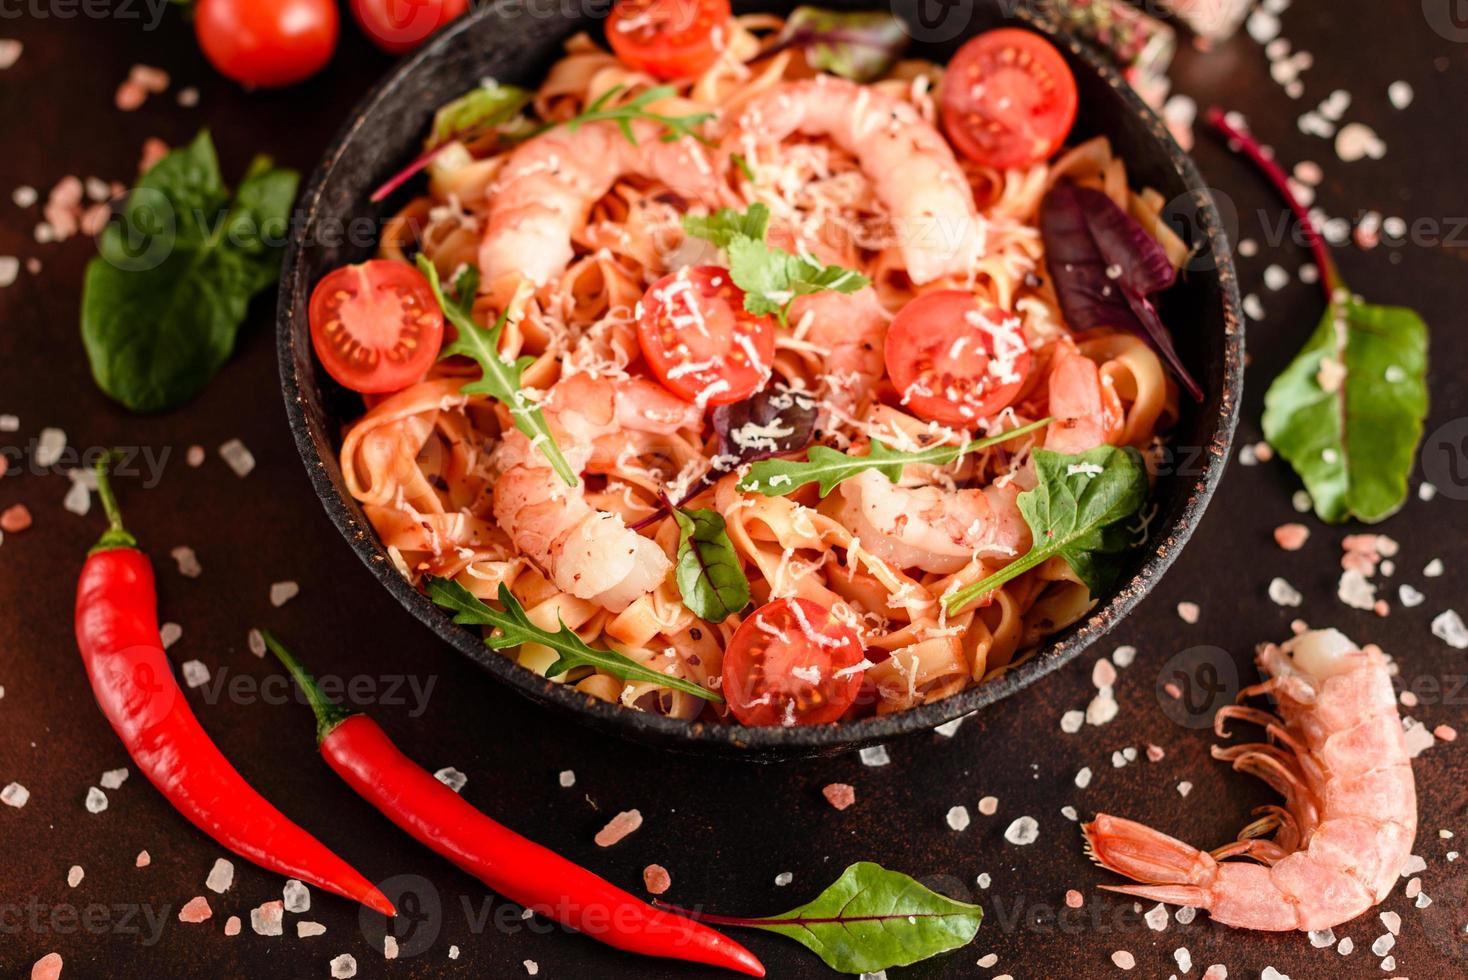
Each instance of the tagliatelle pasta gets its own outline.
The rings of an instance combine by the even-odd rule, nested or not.
[[[1097,598],[1060,557],[1037,566],[956,615],[946,615],[941,598],[1013,561],[1031,542],[1013,501],[1034,482],[1029,455],[1038,446],[1071,453],[1104,443],[1152,452],[1177,416],[1177,388],[1152,348],[1135,334],[1106,329],[1077,333],[1068,326],[1047,273],[1038,216],[1046,192],[1061,180],[1101,190],[1156,238],[1177,267],[1187,248],[1160,220],[1160,196],[1130,189],[1124,164],[1100,137],[1028,166],[999,169],[921,149],[942,138],[934,95],[945,82],[942,66],[899,60],[881,80],[864,85],[822,78],[793,50],[752,62],[782,23],[775,16],[735,17],[721,57],[657,106],[666,115],[713,114],[702,130],[710,146],[637,127],[635,149],[611,122],[556,129],[513,147],[488,139],[441,150],[429,169],[428,193],[408,203],[386,228],[379,255],[401,260],[425,254],[447,283],[466,265],[484,276],[473,314],[483,324],[506,312],[501,355],[524,361],[523,382],[582,481],[567,488],[518,431],[505,404],[462,390],[480,371],[456,358],[437,363],[420,382],[388,396],[368,396],[368,411],[347,430],[340,457],[347,484],[405,577],[449,576],[488,602],[504,583],[541,628],[565,624],[587,642],[716,691],[728,641],[753,609],[780,596],[811,600],[857,634],[865,651],[861,697],[846,717],[902,710],[955,693],[1016,665],[1049,636],[1084,616]],[[908,466],[898,486],[870,471],[821,497],[812,485],[778,497],[739,490],[740,472],[711,472],[718,447],[703,394],[691,404],[649,387],[638,326],[650,284],[684,267],[714,261],[717,249],[683,230],[683,216],[762,204],[770,210],[770,244],[867,277],[870,288],[797,297],[767,366],[768,384],[818,401],[821,445],[860,452],[875,439],[899,451],[955,443],[1055,416],[1052,426],[938,466]],[[883,369],[883,341],[894,315],[922,296],[958,290],[996,311],[994,359],[1011,343],[1013,394],[1001,411],[957,424],[923,416]],[[706,622],[687,609],[669,567],[679,544],[678,524],[659,505],[661,495],[718,512],[751,587],[752,605],[722,622]],[[656,83],[578,34],[533,95],[533,114],[548,122],[568,120],[604,98],[618,106]],[[668,688],[582,668],[558,679],[593,697],[684,719],[726,717],[729,709]],[[902,149],[873,135],[886,126],[912,134],[912,161],[933,171],[873,172]],[[955,173],[970,216],[922,210]],[[545,672],[556,656],[530,643],[511,653],[526,669]],[[630,562],[606,549],[611,540],[629,543]],[[655,423],[626,425],[629,407]],[[571,160],[572,148],[601,155]]]

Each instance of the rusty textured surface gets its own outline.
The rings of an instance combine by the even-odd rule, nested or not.
[[[1384,644],[1419,698],[1408,712],[1428,724],[1468,727],[1465,657],[1430,635],[1428,622],[1448,605],[1468,606],[1457,571],[1466,560],[1468,350],[1457,330],[1468,291],[1463,287],[1462,170],[1468,164],[1460,107],[1468,101],[1468,45],[1432,27],[1421,4],[1354,4],[1349,17],[1336,4],[1292,7],[1284,32],[1316,56],[1301,103],[1289,103],[1270,80],[1258,45],[1239,39],[1208,57],[1184,51],[1178,73],[1183,89],[1248,113],[1284,161],[1314,159],[1327,173],[1320,201],[1335,214],[1363,209],[1428,220],[1439,243],[1339,253],[1345,280],[1378,301],[1415,304],[1434,327],[1433,399],[1423,462],[1443,491],[1429,504],[1414,500],[1382,529],[1403,543],[1389,595],[1404,581],[1425,591],[1428,602],[1383,619],[1345,608],[1333,596],[1341,531],[1312,524],[1315,536],[1301,553],[1274,548],[1270,528],[1298,517],[1289,505],[1295,482],[1280,464],[1231,470],[1177,566],[1098,649],[966,723],[952,739],[923,735],[889,745],[892,763],[867,769],[854,756],[762,767],[697,761],[616,742],[549,715],[508,691],[431,635],[384,596],[317,503],[285,426],[267,300],[255,307],[237,357],[193,406],[155,418],[128,418],[91,387],[75,327],[85,241],[38,247],[30,237],[36,213],[9,202],[20,183],[44,189],[65,173],[127,179],[143,138],[183,142],[206,120],[214,128],[227,175],[233,179],[257,149],[306,171],[367,83],[387,67],[349,28],[337,60],[322,78],[293,92],[244,96],[209,72],[177,16],[145,34],[137,22],[87,19],[0,20],[0,32],[27,45],[18,65],[0,76],[0,255],[39,256],[45,267],[0,292],[0,412],[20,416],[0,445],[24,447],[44,426],[61,426],[76,448],[119,444],[171,453],[157,488],[123,490],[131,523],[159,568],[163,619],[180,623],[179,659],[200,658],[225,685],[191,693],[203,721],[243,772],[292,815],[375,878],[421,875],[423,951],[385,965],[373,952],[354,909],[317,893],[308,917],[327,934],[306,940],[223,935],[223,918],[279,897],[281,881],[243,864],[222,897],[204,891],[203,881],[219,853],[133,773],[101,814],[87,814],[82,800],[104,771],[129,763],[93,706],[70,632],[71,584],[101,518],[80,519],[60,509],[68,480],[60,474],[32,474],[24,463],[0,482],[0,507],[25,502],[36,526],[0,543],[0,784],[17,781],[32,791],[24,809],[0,807],[0,976],[25,976],[36,957],[58,951],[69,978],[327,976],[327,961],[343,951],[356,955],[362,977],[515,977],[534,959],[542,977],[677,978],[707,975],[695,969],[634,960],[575,937],[528,927],[475,883],[415,847],[336,782],[312,751],[308,710],[262,684],[279,673],[248,654],[245,632],[267,624],[286,636],[320,673],[374,684],[357,692],[410,754],[469,774],[466,797],[507,823],[635,890],[653,861],[671,871],[668,899],[727,912],[773,912],[806,900],[854,859],[875,859],[985,904],[989,916],[973,946],[892,977],[1118,977],[1108,954],[1134,952],[1136,977],[1168,977],[1184,945],[1195,965],[1255,978],[1268,965],[1294,977],[1468,976],[1468,879],[1445,855],[1468,835],[1462,742],[1431,748],[1420,760],[1422,887],[1434,902],[1421,911],[1398,889],[1383,907],[1402,914],[1394,972],[1381,970],[1369,946],[1386,930],[1373,914],[1336,931],[1356,943],[1346,958],[1296,935],[1242,935],[1206,921],[1150,932],[1129,909],[1093,887],[1107,879],[1083,855],[1062,805],[1147,819],[1193,842],[1212,845],[1228,838],[1269,793],[1208,757],[1211,736],[1170,719],[1156,691],[1177,653],[1200,645],[1226,651],[1209,662],[1224,676],[1252,677],[1248,651],[1255,641],[1284,635],[1294,615]],[[1240,264],[1244,289],[1260,293],[1269,316],[1252,327],[1240,444],[1255,440],[1264,385],[1313,328],[1320,301],[1312,288],[1294,283],[1276,294],[1259,284],[1272,260],[1292,270],[1303,260],[1265,245],[1282,212],[1257,179],[1205,138],[1195,156],[1262,253]],[[1329,145],[1295,129],[1294,116],[1340,86],[1356,95],[1349,117],[1371,123],[1390,146],[1386,160],[1335,163]],[[1062,712],[1085,706],[1095,656],[1124,642],[1140,650],[1133,666],[1120,671],[1121,716],[1106,726],[1063,736]],[[199,85],[203,104],[181,110],[167,96],[120,116],[110,96],[137,60],[170,69],[177,85]],[[806,951],[777,937],[744,936],[778,978],[828,975]],[[637,806],[647,821],[612,851],[599,851],[590,838],[615,812]],[[240,436],[260,463],[246,481],[225,469],[214,447]],[[1282,574],[1306,594],[1299,611],[1274,607],[1264,593],[1269,577]],[[1003,827],[1021,814],[1040,820],[1040,841],[1024,848],[1006,844]],[[835,780],[856,786],[857,803],[840,814],[823,802],[820,787]],[[1111,768],[1110,753],[1126,746],[1166,748],[1166,758]],[[181,904],[208,893],[215,918],[194,926],[176,921]],[[168,550],[193,546],[205,569],[199,580],[174,572]],[[1400,77],[1413,83],[1417,99],[1407,112],[1390,108],[1385,87]],[[266,598],[274,581],[295,579],[301,596],[274,610]],[[964,804],[976,815],[956,834],[943,822],[949,806]],[[1087,906],[1056,921],[1067,888],[1081,889]],[[1177,602],[1203,606],[1200,622],[1180,622]],[[204,467],[182,462],[187,446],[210,450]],[[1423,565],[1442,557],[1449,573],[1424,579]],[[1086,790],[1072,786],[1080,766],[1096,771]],[[977,813],[981,796],[997,796],[999,812]],[[576,786],[562,790],[555,774],[571,768]],[[74,863],[87,875],[73,890],[66,872]],[[423,711],[410,688],[432,686]],[[152,864],[134,868],[136,853],[148,849]],[[979,956],[999,955],[993,968],[976,968]]]

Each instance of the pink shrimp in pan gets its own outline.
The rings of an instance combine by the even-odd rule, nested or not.
[[[984,225],[976,210],[970,186],[947,141],[910,103],[859,84],[822,74],[814,79],[783,83],[754,98],[744,107],[722,144],[727,154],[739,153],[748,158],[757,157],[759,147],[798,134],[827,137],[856,158],[895,227],[908,274],[914,283],[923,284],[947,275],[963,275],[984,246]]]
[[[1271,741],[1214,749],[1214,756],[1263,779],[1286,798],[1283,806],[1262,807],[1263,816],[1244,829],[1239,839],[1208,854],[1142,824],[1102,814],[1083,828],[1089,853],[1100,865],[1142,884],[1104,887],[1131,896],[1208,910],[1215,920],[1234,927],[1273,931],[1328,929],[1354,919],[1385,899],[1410,855],[1417,828],[1415,784],[1385,655],[1372,645],[1361,650],[1335,629],[1306,632],[1281,646],[1264,645],[1256,659],[1267,680],[1240,695],[1272,693],[1278,701],[1278,715],[1238,704],[1221,709],[1214,728],[1222,736],[1230,718],[1263,725]]]
[[[620,515],[598,511],[585,500],[584,485],[568,487],[530,440],[517,430],[511,430],[494,453],[492,464],[499,473],[494,483],[493,511],[496,520],[518,549],[545,570],[558,588],[618,613],[641,596],[658,588],[672,564],[658,545],[626,525]],[[553,386],[541,406],[559,445],[574,470],[605,468],[616,457],[619,438],[628,431],[665,433],[700,424],[701,411],[651,382],[633,378],[609,379],[580,374],[568,377]]]
[[[1120,433],[1125,419],[1123,407],[1110,379],[1102,375],[1094,362],[1068,345],[1062,345],[1056,352],[1048,384],[1048,411],[1056,420],[1046,429],[1045,448],[1059,453],[1078,454],[1114,441]]]
[[[499,175],[491,198],[478,258],[481,277],[494,295],[506,295],[521,278],[541,287],[565,271],[573,257],[572,234],[583,224],[592,206],[622,177],[635,174],[657,180],[682,197],[711,207],[726,201],[707,149],[691,138],[663,142],[661,126],[644,119],[631,123],[638,142],[634,145],[613,122],[596,122],[572,129],[556,128],[533,139],[515,150]]]

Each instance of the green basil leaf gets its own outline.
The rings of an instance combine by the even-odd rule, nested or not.
[[[650,682],[711,701],[723,701],[720,696],[692,681],[671,676],[639,663],[618,652],[590,647],[562,622],[558,631],[553,633],[535,625],[506,585],[499,585],[498,599],[505,610],[494,610],[461,584],[450,579],[431,577],[425,583],[427,593],[435,604],[454,613],[453,620],[456,624],[490,627],[493,631],[484,637],[484,643],[492,649],[501,650],[516,648],[526,643],[541,644],[557,652],[558,658],[547,670],[545,676],[553,678],[579,667],[594,667],[626,681]]]
[[[500,355],[499,344],[508,312],[502,314],[488,331],[472,319],[471,310],[478,279],[475,271],[471,278],[462,273],[455,285],[457,294],[452,299],[445,295],[436,268],[426,256],[419,254],[417,261],[443,311],[458,333],[456,340],[442,348],[440,359],[454,355],[470,357],[482,367],[482,379],[462,386],[461,391],[466,394],[486,394],[506,405],[516,428],[525,435],[569,486],[577,486],[578,478],[558,447],[541,410],[525,396],[521,387],[521,376],[528,359],[509,363]]]
[[[233,200],[224,185],[209,132],[202,130],[192,143],[172,151],[142,176],[116,219],[103,231],[83,281],[81,332],[94,379],[102,391],[134,412],[154,412],[176,407],[194,396],[210,381],[231,354],[252,297],[276,282],[299,176],[259,156],[250,167]]]
[[[1040,449],[1033,454],[1038,485],[1018,496],[1017,504],[1031,530],[1033,542],[1030,552],[991,575],[943,598],[950,614],[969,602],[1057,555],[1065,559],[1095,597],[1111,586],[1119,569],[1121,555],[1136,543],[1141,511],[1145,507],[1149,488],[1147,470],[1140,454],[1132,447],[1101,446],[1080,454],[1068,455]]]
[[[435,114],[426,148],[432,149],[452,141],[474,137],[498,126],[511,122],[532,101],[533,93],[512,85],[502,85],[490,79],[483,84],[439,108]]]
[[[1373,524],[1395,513],[1406,499],[1409,478],[1428,408],[1427,369],[1428,330],[1423,320],[1412,309],[1372,305],[1349,298],[1339,289],[1319,326],[1300,353],[1266,392],[1263,426],[1266,439],[1303,479],[1320,519],[1335,524],[1353,517]]]
[[[779,915],[730,923],[775,932],[798,941],[816,953],[831,969],[850,974],[873,973],[893,967],[908,965],[970,944],[981,926],[982,908],[938,894],[910,877],[867,861],[850,865],[839,879],[812,901]],[[704,920],[718,924],[716,916]]]
[[[710,623],[718,623],[745,608],[750,600],[750,586],[736,551],[726,532],[725,520],[718,512],[710,509],[688,510],[674,507],[673,514],[680,530],[675,576],[685,607]]]
[[[803,49],[809,66],[818,71],[825,71],[860,82],[872,81],[886,73],[906,47],[910,35],[903,23],[886,11],[856,12],[839,12],[803,6],[793,10],[771,48],[761,53],[762,60],[777,51],[793,48]]]
[[[828,495],[835,486],[865,470],[875,470],[895,484],[900,480],[905,465],[946,465],[967,454],[1023,436],[1049,425],[1054,420],[1048,417],[1017,428],[959,445],[937,445],[913,452],[904,452],[891,449],[879,440],[872,440],[866,456],[852,456],[822,445],[810,446],[806,460],[768,459],[755,462],[738,484],[738,490],[770,496],[784,496],[807,484],[818,483],[820,497]]]

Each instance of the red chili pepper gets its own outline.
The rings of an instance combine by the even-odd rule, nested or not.
[[[107,476],[108,457],[97,464],[98,492],[111,525],[90,552],[78,582],[75,616],[76,638],[97,702],[139,768],[179,812],[223,846],[257,865],[359,902],[388,917],[397,914],[392,904],[372,883],[261,797],[237,772],[203,730],[174,679],[158,630],[153,568],[123,524]]]
[[[446,858],[506,898],[613,947],[640,954],[714,965],[761,978],[766,970],[751,952],[727,937],[684,916],[657,909],[567,859],[495,822],[402,753],[375,722],[364,714],[348,712],[329,701],[307,671],[270,633],[263,633],[267,644],[299,683],[316,715],[318,748],[327,762],[354,790],[422,844]]]

